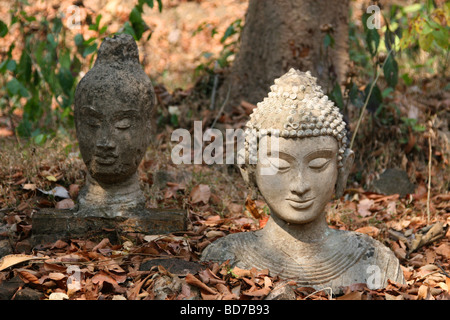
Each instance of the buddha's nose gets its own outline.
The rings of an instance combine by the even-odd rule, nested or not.
[[[112,136],[109,132],[104,132],[101,137],[97,140],[96,146],[98,150],[105,150],[103,151],[114,150],[116,147],[116,143]]]
[[[311,189],[310,184],[310,182],[306,178],[301,175],[296,175],[298,176],[293,177],[291,182],[290,184],[290,188],[291,192],[300,196],[304,195],[305,194]]]

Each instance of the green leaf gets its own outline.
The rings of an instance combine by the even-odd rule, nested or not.
[[[424,4],[414,4],[407,6],[403,8],[403,11],[406,13],[411,13],[416,12],[422,9],[423,5]]]
[[[146,24],[142,18],[141,13],[135,6],[130,13],[129,18],[129,20],[136,36],[137,40],[141,39],[141,38],[143,34],[148,28],[147,24]]]
[[[97,48],[97,43],[95,43],[91,45],[86,48],[85,49],[83,52],[83,57],[86,57],[91,54],[95,52],[96,52]]]
[[[163,4],[162,5],[162,0],[157,0],[158,4],[158,8],[159,12],[162,12]]]
[[[17,64],[15,60],[9,59],[5,59],[0,65],[0,73],[4,74],[6,71],[7,70],[14,72],[16,70]]]
[[[367,29],[366,34],[366,42],[370,53],[373,58],[376,54],[377,53],[380,41],[380,36],[376,28],[373,29]]]
[[[374,88],[372,90],[367,106],[367,110],[368,110],[373,113],[373,112],[377,111],[380,106],[382,102],[382,93],[379,87],[375,84]],[[364,101],[368,100],[367,99],[367,98],[370,88],[372,84],[370,82],[366,87],[364,91],[364,96],[365,94]]]
[[[124,24],[122,33],[127,34],[128,34],[134,37],[135,41],[137,38],[137,37],[134,31],[134,30],[128,21],[127,20]]]
[[[6,66],[7,70],[12,71],[12,72],[16,70],[17,64],[15,60],[8,60],[8,62]]]
[[[334,46],[334,38],[328,33],[327,33],[324,38],[324,46],[325,48],[329,47],[333,48]]]
[[[6,24],[1,20],[0,21],[0,37],[4,37],[8,32],[8,28]]]
[[[19,95],[22,97],[28,97],[29,95],[28,90],[24,87],[22,83],[19,82],[16,78],[12,78],[6,85],[7,89],[11,95]]]
[[[387,27],[385,34],[385,38],[384,40],[386,48],[388,51],[391,50],[393,44],[394,45],[395,43],[395,33],[391,32],[392,31],[388,28]]]
[[[338,107],[342,110],[344,107],[344,103],[342,94],[341,89],[339,83],[336,83],[331,93],[330,94],[330,99],[334,102],[335,102]]]
[[[430,49],[434,39],[434,38],[431,32],[427,34],[420,34],[419,37],[419,45],[422,50],[429,52]]]
[[[382,91],[382,97],[384,98],[389,97],[392,92],[394,92],[394,89],[392,87],[388,87]]]
[[[66,95],[70,95],[75,79],[72,75],[71,71],[69,69],[65,68],[61,68],[58,74],[58,80],[60,84],[63,91]]]
[[[82,46],[84,41],[83,35],[79,33],[76,35],[75,35],[74,39],[76,46]]]
[[[395,88],[396,85],[398,81],[398,64],[393,55],[391,53],[387,59],[384,64],[383,67],[384,76],[386,81],[390,87]]]
[[[223,37],[221,38],[220,42],[223,43],[224,43],[226,39],[235,34],[238,33],[237,28],[238,30],[241,26],[240,27],[241,21],[241,19],[238,19],[236,20],[230,24],[230,25],[226,30]]]
[[[105,26],[104,26],[99,30],[99,34],[102,34],[106,32],[108,27],[106,24]]]
[[[59,34],[63,26],[62,21],[60,18],[55,18],[51,21],[53,22],[53,26],[52,29],[53,33],[58,34]]]
[[[42,146],[45,142],[47,139],[46,135],[41,133],[41,134],[36,135],[33,139],[36,144]]]
[[[413,82],[413,81],[409,75],[408,73],[404,73],[402,76],[402,78],[404,82],[407,86],[410,86]]]
[[[19,80],[24,81],[22,82],[27,83],[30,81],[32,72],[32,61],[26,50],[22,50],[22,54],[18,64],[17,71]]]
[[[57,44],[55,40],[53,35],[51,34],[47,34],[47,41],[49,42],[51,50],[52,49],[53,49],[57,47]]]
[[[449,46],[449,34],[448,29],[439,28],[438,30],[434,30],[432,33],[434,39],[439,46],[444,49],[447,50]]]

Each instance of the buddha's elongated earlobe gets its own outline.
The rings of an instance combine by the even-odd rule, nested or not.
[[[336,186],[335,193],[336,198],[340,198],[343,194],[345,189],[348,177],[349,174],[353,165],[354,159],[354,155],[353,151],[347,148],[344,153],[342,161],[343,165],[339,170],[338,173],[338,177],[336,182]]]

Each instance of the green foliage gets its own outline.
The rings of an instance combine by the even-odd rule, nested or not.
[[[142,17],[143,12],[144,8],[144,4],[148,5],[152,10],[154,6],[154,0],[138,0],[138,4],[132,9],[129,15],[129,21],[125,22],[122,32],[128,34],[132,35],[136,41],[140,40],[145,32],[150,31],[147,37],[147,40],[151,39],[152,33],[149,27],[145,22]],[[162,12],[162,0],[157,0],[159,12]]]
[[[240,35],[242,28],[242,19],[237,19],[228,26],[220,40],[220,43],[224,45],[222,49],[218,56],[216,56],[210,52],[205,52],[201,55],[206,59],[206,62],[201,64],[197,67],[195,71],[197,75],[202,72],[213,74],[216,67],[224,68],[229,66],[230,57],[236,54],[239,41],[239,37],[233,37],[233,35]],[[211,28],[211,38],[218,34],[217,28],[208,23],[204,22],[197,29],[193,34],[193,36],[207,28]]]
[[[11,116],[17,110],[21,111],[22,115],[21,121],[15,130],[19,136],[32,138],[35,143],[42,144],[49,138],[65,128],[73,127],[73,114],[72,110],[75,88],[79,80],[83,67],[91,67],[103,37],[108,35],[107,25],[101,25],[102,14],[93,17],[88,14],[85,21],[89,26],[89,30],[95,31],[95,36],[86,39],[79,33],[75,35],[73,39],[67,39],[71,26],[64,24],[61,16],[57,16],[50,20],[43,18],[39,21],[33,16],[28,16],[24,8],[30,5],[25,1],[15,1],[10,10],[10,21],[9,25],[0,20],[0,37],[5,37],[14,25],[18,26],[20,34],[16,41],[12,42],[0,64],[0,109],[2,113]],[[154,8],[154,0],[139,0],[120,32],[132,34],[138,41],[149,29],[142,18],[144,4]],[[20,43],[21,53],[19,59],[14,59],[12,53],[18,43]],[[163,10],[161,0],[157,0],[159,11]]]

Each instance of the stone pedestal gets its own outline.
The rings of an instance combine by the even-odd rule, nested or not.
[[[142,209],[133,211],[126,217],[117,216],[113,217],[108,217],[77,215],[75,210],[43,209],[33,214],[32,221],[32,240],[34,244],[41,244],[54,242],[59,239],[74,239],[81,238],[85,239],[102,238],[108,237],[113,243],[118,240],[120,235],[125,235],[131,233],[156,234],[164,234],[186,230],[187,218],[187,214],[179,210],[163,209]]]

